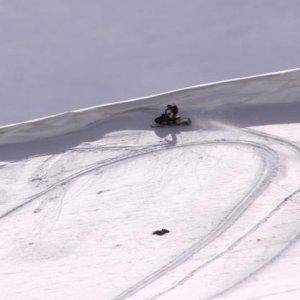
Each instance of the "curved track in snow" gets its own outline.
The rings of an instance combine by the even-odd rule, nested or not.
[[[8,211],[1,215],[0,216],[0,220],[8,216],[22,208],[33,201],[53,190],[59,186],[65,185],[80,177],[97,170],[111,165],[117,163],[130,159],[133,159],[143,155],[165,150],[170,149],[170,145],[164,145],[162,146],[158,146],[148,147],[134,151],[134,154],[122,156],[94,163],[91,165],[71,175],[52,185],[47,189],[32,196],[27,199],[21,204]],[[254,185],[250,189],[249,193],[245,197],[246,199],[250,198],[250,195],[266,186],[265,182],[271,177],[272,172],[274,172],[274,168],[275,164],[270,161],[271,156],[275,161],[275,154],[272,149],[262,145],[249,142],[250,141],[241,141],[219,140],[215,140],[213,141],[195,142],[174,146],[177,148],[181,147],[198,146],[223,145],[230,145],[234,144],[252,147],[265,154],[263,156],[266,158],[265,167],[261,175],[262,175]],[[240,201],[244,203],[244,199]]]
[[[234,208],[205,238],[200,240],[178,256],[173,260],[162,268],[151,274],[144,279],[117,296],[115,299],[124,299],[133,295],[146,286],[166,274],[186,261],[203,248],[213,241],[231,226],[242,214],[247,208],[267,187],[272,178],[276,174],[277,164],[277,157],[272,149],[262,145],[249,142],[233,141],[215,141],[212,143],[219,143],[227,145],[234,144],[246,145],[254,148],[262,155],[264,164],[263,169],[262,169],[258,178],[249,189],[247,193]],[[209,146],[210,142],[201,143]]]
[[[248,193],[221,223],[203,239],[199,241],[162,268],[151,274],[125,291],[118,295],[115,299],[117,300],[129,298],[134,295],[147,286],[160,278],[179,266],[213,241],[232,225],[242,214],[253,201],[267,188],[268,184],[276,172],[278,166],[276,153],[272,149],[261,144],[253,144],[249,142],[244,142],[255,147],[260,153],[263,149],[264,163],[264,169],[261,173],[261,177],[251,187]],[[177,283],[156,295],[149,298],[150,299],[158,298],[179,287],[203,268],[207,267],[211,263],[215,261],[233,249],[246,238],[262,226],[290,201],[299,194],[300,190],[299,188],[286,197],[270,212],[262,219],[241,236],[223,251],[219,253],[209,260],[200,265],[178,281]],[[283,139],[251,129],[245,129],[244,131],[257,136],[262,137],[269,141],[271,140],[290,148],[291,150],[300,154],[300,148],[295,144]],[[223,291],[217,293],[209,298],[215,298],[227,292],[246,279],[265,267],[293,244],[299,237],[297,234],[285,247],[262,266]],[[199,295],[200,299],[204,299]]]

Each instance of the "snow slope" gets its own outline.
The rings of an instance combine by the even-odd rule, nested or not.
[[[300,281],[297,276],[300,270],[299,254],[300,164],[300,70],[288,71],[198,86],[139,99],[67,113],[33,121],[0,128],[0,291],[3,299],[199,299],[256,299],[265,297],[277,299],[300,298]],[[149,128],[150,121],[170,102],[176,102],[184,115],[190,116],[193,121],[191,127],[159,128],[154,130]],[[171,232],[163,236],[151,235],[154,230],[165,228]]]

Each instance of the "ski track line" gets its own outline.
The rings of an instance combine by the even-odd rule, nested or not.
[[[150,299],[154,299],[159,297],[178,287],[183,284],[193,276],[200,270],[224,255],[228,252],[232,250],[244,239],[250,235],[258,229],[265,223],[284,206],[297,194],[300,192],[300,188],[288,196],[279,204],[267,215],[247,232],[226,249],[201,265],[191,272],[177,283],[173,286],[162,292],[150,298]],[[275,260],[293,244],[300,238],[300,233],[290,241],[277,255],[273,257],[267,262],[262,266],[239,281],[230,287],[223,291],[208,298],[208,299],[212,299],[223,295],[226,293],[230,292],[233,288],[242,283],[258,272],[262,270]],[[240,131],[243,131],[249,133],[256,136],[263,137],[266,141],[271,139],[292,149],[298,153],[300,152],[300,147],[296,144],[289,141],[285,139],[272,135],[255,130],[253,129],[245,128]]]

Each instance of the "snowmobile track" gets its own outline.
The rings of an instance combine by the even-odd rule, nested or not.
[[[87,174],[108,166],[155,152],[164,151],[169,149],[200,146],[230,145],[238,145],[255,149],[260,154],[263,159],[263,166],[260,172],[260,176],[253,184],[245,196],[240,201],[220,223],[205,238],[200,240],[163,267],[149,275],[145,278],[117,296],[113,299],[124,299],[132,296],[150,284],[166,274],[186,261],[217,238],[235,223],[235,222],[259,195],[267,188],[273,177],[276,176],[279,162],[277,153],[269,147],[262,144],[246,140],[238,140],[221,139],[217,140],[212,140],[196,142],[189,142],[178,145],[160,144],[144,147],[124,147],[131,152],[111,159],[102,160],[92,164],[50,186],[49,188],[28,198],[21,204],[6,212],[0,216],[1,220],[18,211],[30,203],[60,186],[69,184],[78,178]],[[152,299],[160,296],[176,288],[185,282],[201,269],[222,256],[227,252],[235,247],[245,238],[265,223],[294,197],[300,190],[298,190],[287,197],[266,216],[246,233],[238,239],[224,251],[201,265],[186,276],[173,286],[153,297]],[[275,142],[292,149],[298,153],[300,151],[298,146],[286,140],[250,129],[245,129],[244,131],[252,135],[260,137]],[[233,287],[233,286],[218,294],[220,295]],[[71,149],[68,151],[77,151],[77,149]],[[85,148],[83,151],[90,150]],[[244,277],[241,281],[245,280]],[[289,245],[293,242],[292,240]]]
[[[219,141],[216,143],[231,144],[239,144],[254,147],[261,153],[264,158],[263,165],[260,176],[250,188],[246,195],[240,201],[228,214],[207,236],[196,243],[179,255],[176,258],[160,269],[151,274],[121,294],[114,298],[116,300],[125,299],[133,295],[146,286],[166,274],[186,261],[209,244],[227,230],[241,215],[249,206],[267,187],[272,178],[276,175],[277,167],[277,160],[276,153],[268,147],[246,141],[242,142],[236,142],[226,140],[228,141]]]
[[[231,213],[236,211],[234,210],[230,213],[232,219],[229,218],[228,223],[225,222],[219,226],[205,238],[194,245],[165,266],[145,278],[113,299],[117,300],[129,298],[148,285],[157,280],[164,275],[181,264],[210,243],[217,237],[230,227],[241,214],[236,215]],[[168,289],[159,293],[155,296],[148,299],[154,299],[172,290],[181,285],[193,276],[198,271],[219,258],[235,247],[244,239],[265,223],[278,211],[291,200],[294,196],[300,192],[300,188],[288,196],[266,216],[246,233],[238,239],[229,247],[224,251],[220,253],[212,259],[201,265]],[[281,138],[252,129],[245,129],[241,130],[253,135],[261,137],[267,140],[272,140],[280,144],[288,147],[299,154],[300,148],[295,144]],[[257,272],[262,269],[277,257],[299,238],[300,232],[285,248],[262,267],[241,280],[237,283],[222,292],[209,298],[213,298],[219,296],[228,291]],[[256,195],[253,195],[254,199],[266,188],[267,182],[264,186],[264,183],[260,189],[259,187]],[[243,209],[246,210],[251,203],[244,205]],[[275,165],[271,164],[270,168],[276,169]],[[272,177],[272,172],[270,172],[269,179]],[[273,152],[269,147],[269,154]],[[252,188],[258,187],[256,183]],[[261,144],[255,144],[260,148]],[[224,226],[222,231],[220,226]],[[220,228],[221,232],[217,230]]]
[[[214,261],[218,259],[223,256],[231,250],[235,248],[239,243],[254,232],[271,218],[283,207],[299,193],[300,193],[300,189],[298,189],[280,202],[280,204],[275,207],[272,211],[259,222],[243,235],[232,244],[224,251],[221,252],[217,255],[211,259],[202,264],[197,268],[191,272],[172,287],[149,299],[155,299],[182,285],[199,271]],[[299,239],[300,235],[299,234],[293,239],[292,239],[284,249],[259,269],[251,273],[240,281],[233,285],[229,287],[225,290],[207,299],[212,299],[216,297],[221,296],[233,288],[249,278],[269,265],[273,261],[277,258],[292,245],[295,241]]]
[[[16,212],[20,209],[24,207],[28,204],[36,200],[42,196],[53,190],[59,186],[66,185],[76,179],[82,176],[100,169],[107,166],[144,155],[169,149],[173,148],[194,146],[223,145],[233,145],[231,144],[239,145],[237,144],[250,146],[259,149],[268,149],[271,154],[273,150],[259,144],[248,142],[250,141],[242,141],[226,140],[220,139],[222,140],[217,140],[198,142],[192,142],[174,146],[170,146],[169,144],[158,145],[154,145],[153,147],[140,148],[135,151],[131,151],[134,153],[131,155],[122,155],[112,159],[103,160],[92,164],[86,168],[83,169],[67,177],[52,185],[45,190],[38,193],[26,199],[23,203],[0,215],[0,220]]]

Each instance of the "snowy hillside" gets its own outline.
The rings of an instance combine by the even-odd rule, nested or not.
[[[33,121],[0,128],[0,290],[2,299],[212,299],[300,299],[300,244],[298,240],[300,221],[300,70],[289,71],[204,85],[134,100],[67,113]],[[169,102],[178,104],[182,115],[192,117],[192,126],[151,129],[149,125]],[[161,237],[151,233],[164,228],[170,231]]]

